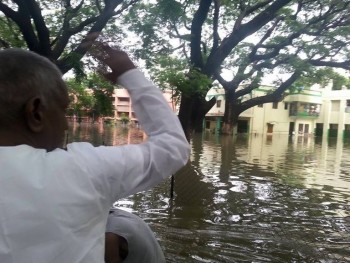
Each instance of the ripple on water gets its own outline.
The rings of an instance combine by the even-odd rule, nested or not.
[[[350,220],[350,143],[329,140],[324,142],[311,138],[281,136],[221,137],[206,134],[193,138],[191,143],[192,147],[191,163],[175,176],[174,200],[170,200],[169,195],[170,184],[168,180],[151,190],[118,201],[118,205],[128,209],[144,218],[154,231],[164,251],[168,262],[335,262],[350,262],[350,236],[349,232]],[[108,145],[126,143],[131,140],[140,141],[140,136],[121,129],[106,129],[102,132],[96,128],[77,127],[69,129],[73,138],[91,139],[95,145],[101,144],[103,134]]]

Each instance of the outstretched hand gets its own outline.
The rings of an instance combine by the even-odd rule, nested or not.
[[[102,73],[106,79],[114,83],[117,81],[118,77],[127,71],[136,67],[129,57],[127,53],[118,49],[110,47],[110,46],[104,43],[99,43],[96,45],[96,49],[95,57],[103,63],[107,65],[113,71],[106,73],[104,72]]]

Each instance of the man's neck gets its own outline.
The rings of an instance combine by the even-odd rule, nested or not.
[[[24,144],[33,146],[32,145],[31,141],[29,138],[31,137],[28,135],[26,136],[24,132],[16,129],[12,129],[14,130],[0,130],[0,146],[15,146]]]

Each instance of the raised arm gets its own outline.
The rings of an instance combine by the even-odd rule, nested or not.
[[[105,167],[112,167],[113,163],[118,162],[120,165],[113,170],[108,170],[107,173],[112,173],[109,178],[112,195],[115,193],[112,199],[118,199],[140,191],[148,189],[175,172],[187,163],[189,155],[189,145],[185,136],[178,118],[172,111],[161,92],[153,83],[145,78],[142,72],[137,69],[125,52],[113,49],[107,46],[103,46],[104,53],[99,58],[110,67],[113,72],[106,74],[107,78],[125,87],[129,92],[136,115],[142,127],[148,136],[148,139],[143,144],[121,146],[117,147],[98,147],[99,156],[105,156],[104,160],[108,162]],[[108,156],[115,156],[111,158]]]

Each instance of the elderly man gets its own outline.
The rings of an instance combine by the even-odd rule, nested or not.
[[[110,147],[94,147],[88,143],[73,143],[68,145],[66,150],[61,149],[65,131],[67,127],[65,113],[68,103],[67,89],[59,71],[49,60],[31,52],[17,49],[0,50],[0,237],[0,262],[12,263],[35,262],[52,263],[103,262],[104,254],[104,235],[109,209],[115,200],[152,187],[187,163],[189,152],[189,147],[178,120],[165,101],[160,91],[138,71],[126,53],[104,46],[102,62],[108,65],[111,70],[108,78],[127,88],[131,97],[134,109],[143,128],[148,136],[148,140],[141,144]]]

